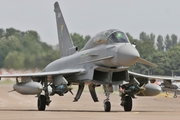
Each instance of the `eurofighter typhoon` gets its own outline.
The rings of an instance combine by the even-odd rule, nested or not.
[[[113,85],[117,85],[121,88],[120,95],[120,105],[124,107],[124,111],[132,111],[132,99],[136,95],[147,96],[151,96],[158,95],[161,91],[161,87],[155,84],[147,82],[151,76],[147,76],[131,72],[128,71],[128,68],[138,62],[144,64],[156,67],[156,65],[141,58],[140,57],[139,53],[133,44],[131,44],[128,38],[125,33],[117,29],[111,29],[103,31],[97,34],[89,40],[83,48],[79,52],[77,47],[73,43],[70,36],[61,11],[58,2],[55,2],[54,7],[56,18],[58,35],[61,58],[58,59],[48,64],[41,72],[37,73],[19,74],[1,74],[0,78],[16,78],[16,83],[13,87],[14,91],[24,95],[37,95],[38,99],[37,102],[37,106],[38,110],[43,111],[51,102],[50,96],[57,94],[60,96],[62,96],[68,92],[71,92],[71,85],[78,85],[78,89],[73,101],[76,103],[81,96],[85,85],[88,85],[89,91],[91,95],[94,102],[99,102],[95,89],[96,87],[103,86],[105,97],[103,103],[104,107],[104,111],[108,112],[111,110],[110,95],[113,91]]]

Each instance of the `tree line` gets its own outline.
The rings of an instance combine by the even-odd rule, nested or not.
[[[48,63],[54,61],[52,60],[58,59],[60,55],[59,52],[60,51],[54,50],[52,46],[40,41],[40,37],[38,33],[35,31],[30,30],[25,32],[20,31],[13,28],[9,28],[5,30],[4,29],[0,29],[0,68],[15,69],[21,69],[25,68],[28,69],[37,68],[41,69],[45,67]]]
[[[146,32],[141,32],[139,36],[139,39],[134,39],[128,32],[127,35],[128,37],[131,42],[135,42],[136,44],[136,48],[137,48],[139,52],[141,57],[158,65],[158,67],[156,68],[140,64],[138,64],[138,63],[131,67],[130,70],[133,71],[140,73],[154,75],[166,75],[171,76],[172,74],[178,76],[180,75],[180,52],[180,42],[176,34],[168,35],[168,34],[164,37],[160,35],[157,36],[157,39],[153,33],[149,34],[144,33]]]
[[[0,29],[0,68],[17,69],[27,68],[25,69],[33,68],[37,68],[42,69],[49,63],[56,59],[60,58],[60,54],[58,49],[56,49],[60,47],[58,45],[54,47],[46,43],[41,41],[39,34],[35,31],[30,30],[25,32],[17,30],[13,28],[9,28],[5,29]],[[159,75],[173,75],[172,74],[179,76],[180,74],[180,62],[179,58],[180,54],[180,42],[178,38],[175,34],[163,36],[159,35],[156,37],[153,33],[149,34],[145,33],[146,32],[141,32],[138,39],[133,38],[129,33],[126,33],[131,43],[135,42],[137,50],[139,51],[141,57],[158,65],[158,67],[156,68],[141,64],[137,63],[134,66],[130,67],[130,70],[136,72],[144,74]],[[90,35],[83,36],[77,33],[72,33],[70,34],[75,46],[78,46],[79,50],[83,48],[86,43],[91,37]]]

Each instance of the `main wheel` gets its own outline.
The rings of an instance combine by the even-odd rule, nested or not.
[[[174,98],[177,98],[177,95],[174,95]]]
[[[104,102],[104,108],[105,112],[110,112],[111,108],[111,103],[109,101],[105,101],[107,102]]]
[[[124,110],[125,111],[131,111],[132,109],[132,98],[129,96],[125,96]]]
[[[38,105],[37,106],[39,111],[44,111],[46,107],[46,97],[44,95],[40,95],[38,98]]]

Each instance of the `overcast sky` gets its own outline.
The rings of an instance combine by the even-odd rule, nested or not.
[[[118,29],[125,32],[129,32],[134,38],[139,38],[139,34],[143,31],[147,33],[147,34],[154,33],[156,36],[160,34],[164,37],[168,34],[172,34],[173,33],[180,37],[180,0],[0,0],[0,28],[6,29],[12,27],[21,31],[34,30],[38,32],[40,36],[42,41],[55,46],[58,42],[56,23],[55,19],[54,6],[55,1],[58,1],[64,16],[67,25],[70,33],[78,33],[82,35],[90,35],[92,36],[99,32],[104,30],[113,28]]]

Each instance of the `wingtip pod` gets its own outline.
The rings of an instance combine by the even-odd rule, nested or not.
[[[147,65],[154,67],[158,67],[159,66],[146,60],[141,58],[139,58],[137,62]]]
[[[54,12],[57,12],[59,7],[59,6],[58,2],[55,2],[54,5]]]

